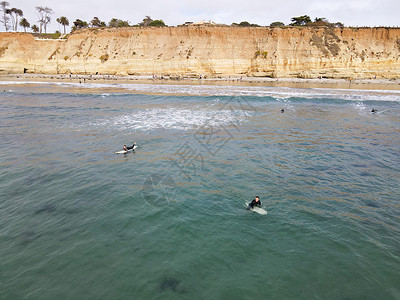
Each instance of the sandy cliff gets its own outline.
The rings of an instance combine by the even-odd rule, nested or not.
[[[86,29],[77,31],[64,40],[40,40],[27,33],[0,33],[0,73],[5,74],[28,72],[50,74],[116,74],[195,75],[222,76],[235,75],[314,78],[319,76],[331,78],[400,78],[400,29],[372,28],[353,29],[299,28],[250,28],[228,27],[167,27],[161,28]]]

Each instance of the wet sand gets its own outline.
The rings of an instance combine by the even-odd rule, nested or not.
[[[155,77],[150,75],[136,76],[100,75],[78,75],[60,74],[56,75],[38,74],[12,74],[10,75],[0,75],[0,80],[5,81],[32,81],[55,82],[72,82],[85,84],[86,83],[108,83],[112,82],[125,83],[133,83],[150,84],[154,83],[161,84],[203,85],[223,85],[254,86],[288,87],[299,88],[320,88],[343,89],[389,90],[400,90],[400,79],[357,79],[355,80],[319,78],[315,79],[289,78],[272,78],[250,77],[224,77],[202,78],[168,77],[167,76]]]

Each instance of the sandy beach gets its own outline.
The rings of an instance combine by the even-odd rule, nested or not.
[[[54,74],[56,75],[40,74],[11,74],[9,75],[0,75],[0,81],[33,81],[56,82],[71,82],[84,84],[87,83],[111,83],[109,82],[150,84],[155,83],[159,84],[208,85],[216,85],[259,86],[283,87],[304,88],[322,88],[345,89],[387,90],[400,90],[400,79],[357,79],[353,80],[318,78],[314,79],[292,78],[278,78],[227,76],[204,78],[178,77],[144,75],[140,76],[94,75]]]

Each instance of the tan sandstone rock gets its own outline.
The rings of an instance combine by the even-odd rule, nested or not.
[[[138,27],[116,29],[112,28],[95,28],[79,30],[69,35],[67,39],[49,40],[37,39],[30,33],[0,33],[0,73],[5,74],[24,73],[63,74],[98,74],[196,76],[203,74],[209,76],[251,76],[315,78],[320,76],[330,78],[400,78],[400,29],[392,28],[334,28],[278,28],[254,27],[248,28],[221,26],[190,26],[186,27],[142,28]]]

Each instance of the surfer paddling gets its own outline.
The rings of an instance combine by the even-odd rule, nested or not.
[[[247,210],[253,209],[255,205],[256,206],[261,208],[261,204],[262,206],[260,199],[259,201],[259,196],[256,196],[255,199],[253,199],[251,203],[248,205]]]
[[[135,141],[132,146],[128,147],[125,145],[123,146],[123,150],[128,151],[134,149],[134,147],[136,143]]]

